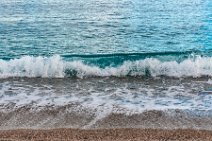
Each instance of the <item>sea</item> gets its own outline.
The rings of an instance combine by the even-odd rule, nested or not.
[[[212,129],[212,109],[212,0],[207,0],[0,0],[0,7],[0,125],[0,129],[27,128],[118,128],[122,127],[167,128],[185,128]]]

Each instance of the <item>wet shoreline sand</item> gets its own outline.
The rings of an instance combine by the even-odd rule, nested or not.
[[[211,141],[212,139],[212,131],[203,130],[185,129],[168,130],[156,129],[139,129],[131,128],[123,129],[125,128],[119,129],[97,129],[93,130],[73,129],[64,128],[62,129],[38,130],[27,129],[9,130],[1,130],[0,133],[0,140],[61,140],[82,141],[88,140],[97,141],[133,141],[142,141],[140,140],[147,141],[175,141],[179,140],[188,141]]]

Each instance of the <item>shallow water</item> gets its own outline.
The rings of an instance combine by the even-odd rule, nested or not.
[[[2,110],[14,110],[21,107],[29,106],[33,109],[38,110],[46,107],[57,107],[75,104],[81,107],[88,108],[92,110],[98,109],[102,111],[101,114],[108,113],[141,113],[146,110],[171,110],[175,109],[188,110],[199,110],[208,111],[212,110],[212,86],[211,81],[206,78],[198,79],[188,78],[183,80],[174,78],[137,78],[133,77],[123,78],[117,78],[98,78],[76,79],[71,79],[67,78],[63,79],[53,79],[31,78],[21,78],[5,79],[1,80],[0,95],[1,99],[0,100]]]
[[[61,79],[39,78],[9,78],[0,80],[0,129],[8,129],[33,128],[37,129],[62,128],[81,128],[85,129],[98,128],[151,128],[168,129],[185,128],[204,129],[211,130],[212,104],[212,85],[211,80],[206,77],[202,78],[186,78],[182,79],[165,77],[154,78],[132,77],[119,78],[115,77],[109,77],[105,78],[98,77],[94,78],[76,79],[65,78]]]

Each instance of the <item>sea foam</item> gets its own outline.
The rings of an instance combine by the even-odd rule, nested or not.
[[[106,66],[103,68],[97,65],[93,64],[87,64],[82,60],[66,61],[62,59],[59,55],[56,55],[48,58],[39,56],[40,57],[25,56],[19,59],[13,59],[8,61],[4,60],[0,60],[0,78],[17,77],[27,77],[60,78],[74,76],[79,78],[96,76],[101,77],[106,77],[113,76],[117,77],[134,76],[150,76],[154,77],[158,76],[179,77],[195,77],[208,76],[212,76],[212,57],[202,57],[188,58],[180,62],[174,61],[162,61],[158,59],[154,58],[147,58],[142,60],[132,61],[126,61],[122,64],[115,67],[113,66]]]

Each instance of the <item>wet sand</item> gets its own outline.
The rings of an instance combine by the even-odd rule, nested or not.
[[[0,133],[0,140],[32,140],[30,141],[39,140],[61,140],[82,141],[180,141],[178,140],[185,141],[211,141],[212,139],[212,131],[202,130],[185,129],[171,130],[149,129],[131,129],[127,128],[129,129],[104,129],[92,130],[70,129],[63,129],[41,130],[27,130],[23,129],[17,130],[1,130]]]

